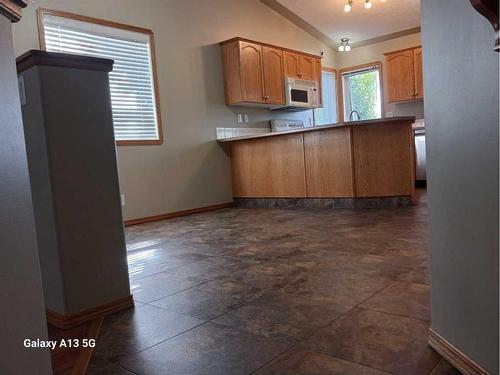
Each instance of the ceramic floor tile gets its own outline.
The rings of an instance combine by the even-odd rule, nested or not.
[[[430,321],[430,286],[423,284],[400,282],[396,282],[369,299],[359,306],[368,309],[411,317]]]
[[[255,373],[255,375],[389,375],[389,373],[374,369],[354,363],[322,354],[299,349],[294,349],[284,354],[260,370]]]
[[[446,360],[442,359],[429,375],[461,375],[461,373],[447,362]]]
[[[120,365],[138,374],[156,375],[246,375],[256,370],[291,347],[291,343],[285,340],[277,339],[272,339],[250,334],[240,330],[211,323],[207,323],[203,325],[133,356],[121,360]]]
[[[223,282],[217,281],[202,284],[151,303],[154,305],[172,311],[201,318],[208,319],[215,318],[261,295],[264,290],[241,284],[235,284],[227,285]]]
[[[436,365],[441,357],[427,345],[427,335],[429,324],[423,321],[364,309],[356,308],[334,322],[328,327],[319,332],[300,344],[301,348],[329,355],[395,374],[402,375],[427,375]]]
[[[135,300],[140,302],[147,303],[160,299],[178,292],[203,283],[209,280],[205,279],[168,273],[160,273],[136,280],[131,280],[130,287]]]
[[[87,375],[134,375],[133,373],[114,364],[111,363],[106,366],[102,368],[89,372],[87,372]]]
[[[322,302],[278,292],[274,292],[265,295],[219,317],[215,322],[221,324],[239,328],[255,334],[259,334],[268,337],[288,337],[300,340],[305,338],[319,329],[327,325],[341,315],[348,311],[353,307]]]
[[[105,318],[94,352],[90,368],[92,370],[109,365],[108,361],[113,361],[122,356],[133,354],[159,343],[203,323],[205,321],[195,318],[186,316],[147,305],[144,305],[137,308],[118,313]]]

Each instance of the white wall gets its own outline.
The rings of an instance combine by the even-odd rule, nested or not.
[[[499,54],[493,51],[495,33],[490,23],[472,8],[469,0],[423,0],[422,5],[422,28],[426,106],[429,223],[431,256],[431,326],[436,332],[470,358],[493,374],[499,374],[499,267]]]
[[[350,52],[344,53],[337,53],[337,68],[340,69],[377,61],[384,62],[384,53],[421,45],[421,34],[417,33],[359,47],[353,48]],[[385,99],[384,108],[384,112],[393,112],[395,116],[415,116],[418,118],[424,118],[424,106],[422,100],[404,103],[388,103]],[[384,73],[384,87],[388,87],[387,86]]]
[[[232,201],[229,158],[215,140],[215,128],[221,126],[236,127],[236,113],[249,113],[251,126],[267,126],[267,121],[277,115],[263,109],[231,108],[224,105],[223,79],[219,42],[236,36],[240,36],[316,54],[325,51],[324,65],[333,66],[335,52],[257,0],[105,0],[36,0],[30,3],[21,22],[15,25],[13,30],[16,55],[39,47],[35,12],[37,7],[62,10],[151,29],[155,35],[159,81],[159,91],[165,142],[162,146],[119,146],[118,153],[121,190],[126,196],[125,219],[133,219]],[[308,122],[310,112],[299,114],[284,114],[280,117],[301,118]]]

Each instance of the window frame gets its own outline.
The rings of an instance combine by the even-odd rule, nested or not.
[[[379,79],[381,102],[381,117],[384,117],[385,109],[384,79],[383,70],[383,63],[380,61],[376,61],[374,62],[368,63],[345,68],[340,69],[338,73],[338,78],[339,82],[338,87],[338,98],[340,109],[340,114],[341,122],[345,122],[344,93],[344,83],[343,74],[357,71],[372,67],[376,67],[379,72]]]
[[[156,119],[157,125],[158,139],[154,140],[116,140],[116,146],[133,146],[156,145],[162,145],[164,141],[161,117],[160,101],[159,97],[158,78],[156,59],[156,53],[154,35],[152,30],[115,22],[68,12],[38,7],[37,12],[37,22],[39,42],[41,50],[46,50],[44,15],[60,17],[83,22],[91,23],[104,26],[144,34],[146,34],[149,40],[150,54],[153,88],[153,93],[155,97]]]

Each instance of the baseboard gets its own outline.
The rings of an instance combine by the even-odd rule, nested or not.
[[[453,366],[463,374],[466,375],[489,375],[489,372],[484,369],[442,337],[431,328],[429,330],[429,337],[428,344]]]
[[[91,320],[134,307],[133,295],[129,295],[129,296],[92,308],[84,310],[75,314],[69,315],[63,315],[48,309],[46,313],[48,323],[60,329],[69,329]]]
[[[90,362],[94,349],[93,347],[85,347],[79,354],[75,364],[72,370],[70,375],[86,375],[88,365]],[[92,323],[87,334],[87,338],[96,340],[97,341],[103,321],[103,317],[95,319]]]
[[[180,211],[159,215],[142,218],[130,220],[126,220],[124,223],[125,226],[129,226],[141,224],[169,219],[179,217],[216,210],[235,206],[235,202],[226,203],[209,206],[192,209]]]

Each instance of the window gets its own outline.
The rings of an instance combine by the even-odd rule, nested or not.
[[[382,104],[381,81],[381,63],[375,63],[352,69],[343,69],[341,72],[342,82],[344,121],[350,121],[351,112],[353,120],[357,120],[356,111],[359,116],[359,119],[364,120],[378,118],[382,118]]]
[[[154,62],[154,41],[152,32],[147,30],[67,13],[63,12],[39,9],[38,14],[39,19],[41,48],[49,51],[109,58],[115,61],[113,70],[109,75],[114,131],[118,145],[129,145],[162,144],[162,133],[156,79],[156,68]]]
[[[332,69],[328,69],[324,68],[322,72],[322,99],[323,107],[314,110],[314,117],[316,125],[324,125],[333,124],[337,122],[337,94],[336,71]]]

